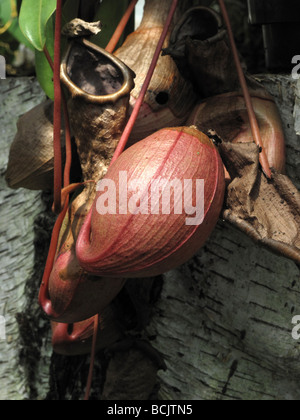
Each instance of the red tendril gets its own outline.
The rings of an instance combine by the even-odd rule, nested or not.
[[[63,208],[56,221],[52,234],[46,265],[44,272],[39,295],[39,301],[45,312],[49,316],[54,316],[59,314],[54,314],[48,291],[49,280],[54,264],[58,241],[61,228],[63,222],[68,210],[69,200],[69,196],[65,194],[64,199]],[[65,127],[65,139],[66,159],[64,171],[64,188],[68,187],[70,183],[70,172],[72,161],[71,136],[69,118],[66,100],[62,92],[61,100],[63,108]],[[58,172],[57,169],[57,164],[58,164],[60,176],[60,186],[54,184],[54,193],[59,199],[60,207],[62,204],[61,173],[61,158],[60,129],[59,127],[59,156],[56,155],[57,151],[55,146],[54,149],[54,173]],[[44,53],[51,68],[54,72],[54,64],[50,55],[46,47],[44,47]],[[54,117],[54,133],[55,131],[55,125],[57,121]],[[61,116],[61,109],[58,114]]]
[[[262,169],[266,176],[270,179],[272,178],[272,174],[264,146],[262,140],[258,123],[253,106],[252,101],[247,84],[244,72],[240,61],[239,56],[234,37],[231,25],[229,16],[225,5],[224,0],[219,0],[220,7],[222,12],[225,23],[227,27],[229,39],[234,59],[238,74],[239,79],[246,105],[251,127],[253,138],[256,144],[260,147],[261,151],[260,156],[260,161]]]
[[[123,33],[132,14],[138,1],[139,0],[132,0],[128,8],[120,22],[111,39],[106,48],[106,51],[113,53]]]
[[[62,185],[62,167],[61,144],[61,119],[62,97],[62,92],[60,80],[60,60],[61,38],[62,7],[62,0],[57,0],[55,27],[54,63],[54,73],[53,77],[54,85],[54,131],[53,135],[54,155],[54,207],[57,214],[61,213],[61,196],[60,192]]]
[[[92,383],[94,366],[95,360],[96,349],[98,333],[99,325],[99,315],[94,316],[94,323],[93,340],[91,354],[90,359],[91,357],[90,363],[89,372],[86,389],[84,400],[86,401],[89,400]]]
[[[129,139],[145,97],[159,58],[162,48],[170,27],[179,0],[173,0],[165,25],[152,60],[152,62],[149,69],[144,83],[131,115],[129,120],[125,128],[119,143],[112,160],[111,165],[119,157],[124,150]]]

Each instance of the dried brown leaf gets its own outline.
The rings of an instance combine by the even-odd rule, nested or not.
[[[228,188],[226,207],[223,217],[251,237],[255,241],[271,250],[300,264],[300,193],[288,177],[273,170],[272,180],[268,180],[263,174],[259,166],[259,150],[254,143],[236,144],[223,143],[219,147],[225,165],[231,176],[232,180]]]

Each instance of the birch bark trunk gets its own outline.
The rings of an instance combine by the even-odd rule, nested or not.
[[[155,337],[153,344],[164,356],[168,370],[159,373],[160,387],[159,395],[162,399],[279,400],[298,400],[300,396],[299,385],[300,371],[298,362],[299,356],[299,342],[292,338],[292,318],[300,313],[299,295],[300,291],[299,268],[292,262],[274,255],[251,242],[247,237],[227,224],[220,221],[210,240],[194,259],[179,269],[165,275],[161,297],[155,309],[148,331],[150,335]],[[299,189],[300,178],[300,141],[296,133],[299,108],[294,96],[300,87],[289,76],[264,75],[258,78],[275,98],[282,116],[287,142],[287,173]]]
[[[22,330],[25,326],[26,313],[24,312],[28,299],[27,292],[32,292],[28,288],[28,281],[32,278],[35,267],[35,234],[34,227],[36,218],[41,214],[45,207],[41,199],[41,193],[28,191],[23,189],[15,190],[9,189],[5,182],[5,172],[7,165],[10,146],[16,133],[16,124],[18,117],[40,103],[45,98],[38,84],[34,79],[27,78],[0,80],[0,142],[1,146],[0,163],[0,257],[1,261],[0,270],[0,315],[2,319],[2,336],[0,340],[0,399],[5,400],[18,399],[22,400],[28,398],[30,393],[27,379],[26,366],[23,362],[25,357],[31,357],[24,343],[26,336],[24,329],[22,337]],[[31,341],[29,335],[27,342]]]
[[[114,304],[119,311],[126,339],[112,348],[98,354],[95,370],[92,398],[133,400],[155,398],[167,400],[299,400],[299,342],[292,338],[292,318],[300,313],[300,293],[299,270],[294,263],[276,256],[252,243],[246,236],[220,220],[214,233],[204,248],[189,262],[177,270],[167,273],[162,278],[129,282]],[[31,79],[10,79],[0,83],[1,106],[0,113],[1,148],[0,163],[0,318],[5,321],[5,341],[0,333],[0,399],[82,399],[88,368],[89,356],[68,358],[52,354],[49,324],[37,306],[37,294],[46,256],[53,219],[49,211],[51,200],[49,195],[21,190],[13,191],[6,187],[4,177],[9,147],[16,131],[16,123],[18,116],[42,101],[43,96],[36,82]],[[263,75],[260,79],[277,100],[286,132],[288,163],[288,174],[296,185],[300,188],[300,144],[293,114],[298,118],[296,95],[296,82],[287,76]],[[167,370],[159,370],[163,361]]]

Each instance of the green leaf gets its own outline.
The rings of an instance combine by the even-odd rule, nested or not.
[[[45,56],[44,52],[36,50],[35,55],[36,76],[42,88],[46,94],[50,99],[54,100],[54,91],[53,76],[53,72]],[[54,16],[48,21],[46,28],[46,46],[50,55],[54,60],[54,31],[55,21]]]
[[[33,50],[33,46],[32,45],[23,34],[20,29],[17,19],[12,23],[12,24],[8,31],[18,42]]]
[[[56,10],[56,0],[23,0],[20,12],[19,23],[20,27],[22,31],[25,36],[38,51],[42,51],[45,45],[46,41],[46,32],[47,24],[50,18]]]
[[[29,48],[33,48],[30,42],[25,38],[20,29],[18,22],[18,18],[17,16],[13,17],[12,14],[12,5],[11,0],[0,0],[0,16],[1,26],[5,26],[9,21],[10,23],[8,27],[7,32],[11,34],[18,42],[23,44]]]
[[[10,21],[12,13],[11,6],[11,1],[9,0],[1,0],[0,5],[0,14],[1,26],[3,26],[9,21]]]

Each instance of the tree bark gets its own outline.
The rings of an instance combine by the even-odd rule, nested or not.
[[[25,365],[19,360],[28,354],[28,349],[23,346],[19,322],[27,316],[23,312],[27,304],[27,282],[33,275],[35,264],[35,237],[34,226],[36,218],[41,214],[45,207],[40,198],[41,193],[24,190],[10,190],[6,185],[4,178],[8,160],[9,149],[16,132],[16,124],[18,117],[32,108],[45,98],[36,80],[28,78],[2,80],[0,84],[1,107],[0,112],[1,147],[0,162],[0,256],[1,260],[0,277],[0,316],[4,319],[5,340],[0,338],[0,399],[7,400],[18,399],[22,400],[29,397],[29,390]]]
[[[119,312],[125,339],[97,355],[92,395],[92,399],[123,400],[147,399],[180,400],[298,400],[300,396],[298,385],[300,370],[298,365],[299,343],[292,338],[292,318],[300,313],[300,299],[299,268],[292,262],[277,256],[256,245],[246,236],[221,220],[212,236],[203,249],[185,265],[159,278],[142,281],[130,281],[113,304]],[[0,339],[0,399],[79,399],[83,396],[90,356],[66,357],[52,354],[49,323],[38,307],[37,297],[54,219],[50,211],[52,198],[50,194],[8,189],[4,180],[9,148],[15,134],[17,117],[42,101],[43,95],[35,81],[25,78],[0,81],[1,102],[0,119],[2,152],[0,158],[0,232],[0,315],[5,318],[6,340]],[[300,144],[293,112],[298,116],[296,100],[296,82],[287,76],[264,75],[259,78],[276,98],[286,131],[288,174],[299,189],[300,183]]]
[[[300,376],[298,361],[299,353],[299,343],[292,338],[292,318],[300,313],[299,295],[300,291],[299,276],[299,268],[292,262],[271,253],[254,244],[250,239],[224,222],[220,221],[210,240],[194,259],[179,269],[165,275],[161,298],[155,307],[153,316],[147,332],[156,339],[151,343],[163,354],[168,370],[159,373],[160,386],[159,397],[163,399],[228,400],[298,400],[300,396],[298,384]],[[258,77],[275,98],[282,116],[287,142],[287,172],[299,189],[299,160],[300,146],[293,115],[299,116],[295,102],[296,84],[289,76],[266,75]]]

